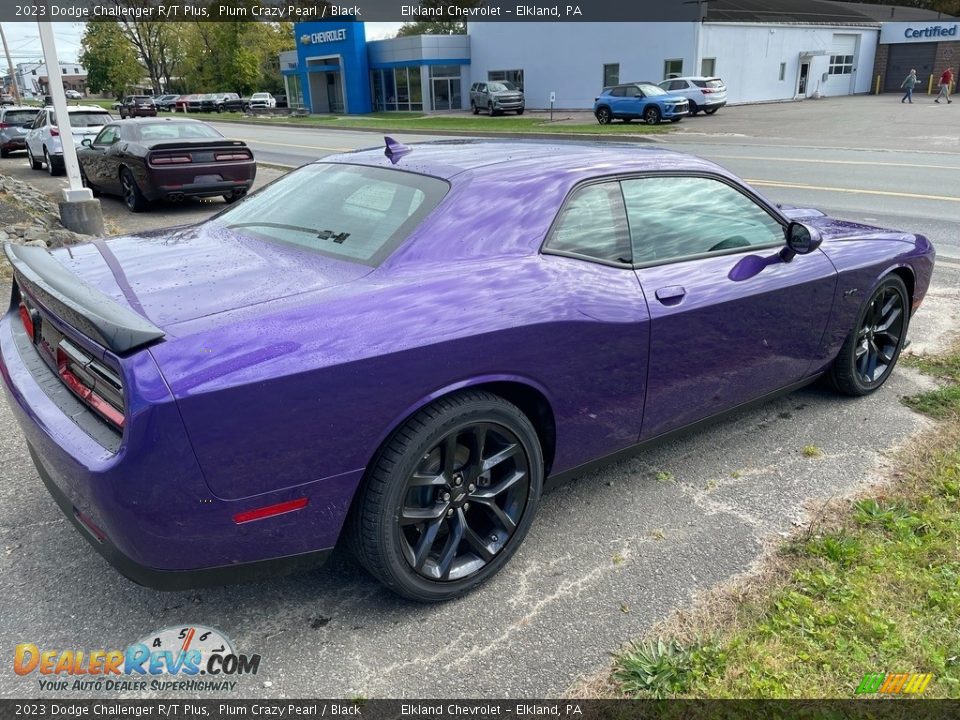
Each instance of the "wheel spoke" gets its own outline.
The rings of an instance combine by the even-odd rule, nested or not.
[[[499,506],[493,498],[477,498],[475,502],[484,507],[493,514],[496,519],[500,522],[502,526],[511,535],[516,528],[516,524],[512,518]]]
[[[420,538],[414,551],[413,565],[416,570],[421,570],[436,539],[437,534],[443,522],[442,517],[428,524]]]
[[[486,500],[491,500],[510,488],[522,479],[526,477],[526,471],[517,470],[494,486],[475,491],[471,494],[471,498],[479,501]]]
[[[874,378],[877,366],[877,352],[874,346],[870,350],[867,354],[867,360],[865,377],[872,382]]]
[[[462,509],[461,511],[459,508],[449,523],[449,534],[447,537],[446,543],[437,564],[440,577],[445,578],[449,576],[453,561],[456,557],[459,546],[464,536],[464,528],[466,524]]]
[[[894,306],[899,300],[899,296],[897,293],[893,292],[888,302],[885,303],[880,311],[879,315],[881,320],[887,318]]]
[[[442,502],[429,507],[419,507],[415,508],[406,506],[402,509],[400,521],[401,526],[429,522],[443,517],[450,503]]]
[[[449,478],[453,474],[456,456],[456,451],[458,446],[456,433],[453,433],[445,439],[443,447],[443,474]]]
[[[877,353],[879,360],[888,365],[892,362],[895,349],[895,346],[886,346],[878,349]]]
[[[899,319],[902,311],[900,307],[896,307],[893,311],[888,314],[884,314],[882,324],[878,325],[875,330],[875,334],[884,334],[889,330],[895,321]]]
[[[494,558],[495,554],[478,534],[471,529],[467,523],[464,530],[464,538],[468,544],[484,562],[488,562]]]
[[[520,450],[519,444],[511,444],[506,448],[496,453],[483,461],[482,466],[482,471],[486,472],[516,455]]]
[[[443,474],[415,472],[411,477],[408,483],[409,487],[436,486],[441,486],[447,483]]]

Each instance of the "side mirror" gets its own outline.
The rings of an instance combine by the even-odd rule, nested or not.
[[[92,140],[89,138],[85,138],[81,141],[81,145],[87,147],[91,147],[92,145]]]
[[[785,232],[786,240],[786,247],[781,250],[780,257],[785,262],[789,262],[797,255],[803,255],[811,253],[818,249],[822,241],[822,237],[817,229],[799,222],[793,221],[788,226]]]

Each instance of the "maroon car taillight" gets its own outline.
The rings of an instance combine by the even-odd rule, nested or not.
[[[110,369],[87,354],[68,340],[64,339],[57,345],[56,352],[57,372],[64,384],[89,407],[117,429],[122,429],[124,425],[123,402],[123,389],[120,377]]]
[[[249,152],[243,151],[242,152],[220,153],[215,153],[215,161],[229,161],[248,160],[252,157]]]
[[[155,165],[168,164],[183,164],[192,162],[192,156],[189,154],[184,154],[180,155],[156,156],[151,156],[150,162]]]

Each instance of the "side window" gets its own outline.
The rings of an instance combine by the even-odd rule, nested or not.
[[[749,197],[725,183],[715,179],[695,177],[650,177],[622,181],[623,194],[633,247],[634,263],[654,262],[739,248],[776,245],[784,242],[783,228],[779,221]]]
[[[611,91],[611,95],[615,97],[624,97],[626,94],[626,89],[622,87],[616,87]]]
[[[93,145],[110,145],[114,143],[118,140],[117,126],[106,126],[93,141]]]
[[[546,248],[614,262],[631,262],[629,239],[622,199],[618,183],[608,182],[586,186],[576,191],[563,208],[546,243]]]
[[[687,88],[687,82],[682,80],[675,80],[670,83],[670,90],[683,90]]]

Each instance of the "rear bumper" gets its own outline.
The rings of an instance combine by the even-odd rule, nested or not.
[[[1,141],[0,146],[5,150],[22,150],[26,148],[26,141],[24,137],[12,138]]]
[[[116,447],[108,447],[76,418],[77,413],[54,399],[57,390],[66,391],[54,377],[42,377],[21,353],[34,352],[14,310],[0,318],[0,371],[9,406],[23,434],[32,459],[46,487],[71,522],[98,551],[123,574],[138,583],[163,590],[238,582],[297,570],[321,562],[335,545],[349,498],[334,512],[322,481],[237,500],[225,501],[210,492],[194,455],[176,405],[149,351],[141,351],[123,360],[128,422]],[[236,513],[304,497],[315,500],[302,510],[242,524],[235,522]]]
[[[255,161],[236,163],[230,164],[193,167],[189,169],[165,168],[152,167],[151,172],[152,177],[150,182],[142,184],[143,193],[149,200],[176,199],[187,197],[213,197],[238,191],[247,192],[252,187],[256,173]],[[194,180],[201,175],[216,175],[220,179],[198,182]]]

